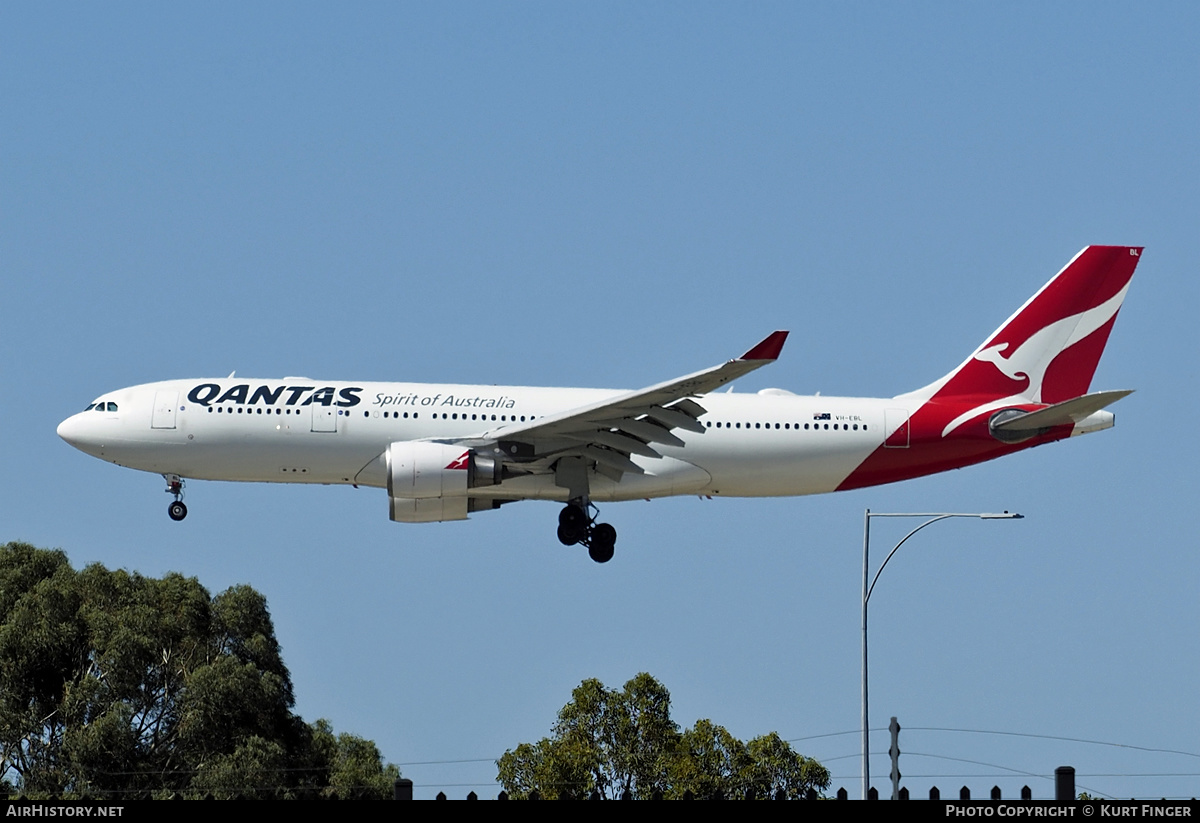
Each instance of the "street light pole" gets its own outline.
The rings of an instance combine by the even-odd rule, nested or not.
[[[874,586],[883,570],[892,557],[906,541],[919,531],[936,522],[951,518],[1002,519],[1022,519],[1022,515],[1008,512],[998,513],[874,513],[866,508],[864,516],[863,567],[862,590],[862,684],[861,717],[862,776],[861,799],[866,800],[869,792],[869,733],[868,710],[868,602]],[[873,578],[869,578],[869,558],[870,522],[873,517],[914,518],[929,518],[902,538],[891,550]]]

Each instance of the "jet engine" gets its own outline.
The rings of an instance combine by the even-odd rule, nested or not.
[[[468,489],[499,484],[502,478],[502,465],[461,446],[422,441],[398,441],[391,443],[385,453],[391,520],[401,522],[434,522],[466,519],[469,511],[475,510]]]

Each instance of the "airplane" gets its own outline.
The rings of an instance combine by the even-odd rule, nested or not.
[[[86,453],[121,466],[162,474],[173,497],[167,514],[178,522],[188,514],[183,499],[185,479],[334,484],[387,488],[391,520],[406,523],[453,521],[521,499],[563,502],[556,533],[564,545],[583,544],[597,563],[612,559],[617,530],[598,521],[595,503],[692,494],[704,497],[796,496],[862,488],[960,468],[1046,443],[1112,427],[1115,417],[1105,408],[1131,391],[1087,392],[1143,247],[1089,245],[952,371],[918,390],[883,399],[804,396],[776,388],[749,394],[715,390],[778,359],[788,333],[776,330],[735,360],[638,390],[326,381],[295,377],[279,379],[208,378],[151,383],[106,393],[57,427],[64,441]]]

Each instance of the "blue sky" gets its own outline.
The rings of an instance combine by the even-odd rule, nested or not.
[[[1022,511],[1023,522],[952,521],[929,528],[893,559],[872,598],[872,727],[900,717],[905,783],[1053,794],[1053,767],[1074,764],[1081,789],[1119,797],[1194,796],[1200,777],[1195,438],[1179,421],[1198,405],[1196,240],[1200,214],[1200,67],[1194,46],[1200,15],[1193,4],[474,4],[205,4],[9,4],[0,14],[0,261],[3,355],[0,538],[65,549],[74,563],[195,575],[212,591],[247,582],[267,594],[303,715],[373,738],[424,795],[494,793],[495,757],[546,734],[573,687],[590,676],[615,686],[646,670],[670,688],[681,725],[707,716],[743,739],[774,730],[829,766],[839,787],[858,788],[859,605],[862,511]],[[1144,244],[1146,251],[1092,388],[1139,390],[1116,407],[1116,429],[946,475],[834,496],[770,500],[665,500],[605,506],[620,534],[615,561],[601,568],[554,539],[556,506],[528,502],[437,527],[391,524],[382,491],[192,482],[186,522],[168,521],[162,481],[78,454],[55,436],[56,424],[106,390],[165,378],[241,376],[638,388],[734,357],[776,327],[793,331],[780,361],[738,382],[740,392],[773,386],[822,395],[889,396],[926,384],[955,365],[1085,244]],[[877,558],[906,531],[898,523],[874,528]],[[873,735],[875,785],[886,772],[886,731]]]

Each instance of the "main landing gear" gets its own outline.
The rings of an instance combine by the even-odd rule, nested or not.
[[[187,515],[187,506],[182,502],[184,482],[178,475],[163,475],[167,483],[167,487],[166,492],[174,496],[174,500],[168,505],[168,515],[174,521],[182,521]]]
[[[594,508],[589,503],[573,501],[562,509],[559,516],[558,539],[565,545],[573,545],[581,543],[588,547],[589,555],[594,562],[605,563],[612,559],[617,535],[614,527],[606,523],[595,523],[595,517],[588,514],[589,510]]]

